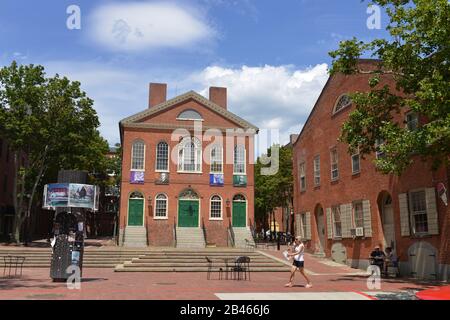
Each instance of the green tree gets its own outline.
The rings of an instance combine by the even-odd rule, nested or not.
[[[33,204],[42,195],[37,192],[42,186],[42,182],[56,176],[58,169],[103,170],[105,165],[104,160],[108,145],[98,132],[99,121],[96,113],[92,106],[93,102],[80,88],[80,83],[57,75],[50,78],[46,77],[43,67],[33,65],[23,66],[14,62],[9,66],[3,67],[0,71],[0,133],[9,143],[13,156],[15,174],[13,195],[14,199],[15,216],[13,230],[13,240],[19,242],[22,224],[30,215]],[[21,161],[23,154],[28,160],[26,164]]]
[[[273,145],[263,156],[274,156],[271,164],[278,168],[274,174],[268,175],[262,174],[262,168],[268,166],[262,163],[261,157],[258,158],[255,167],[255,216],[265,223],[267,220],[267,216],[273,213],[275,208],[280,207],[292,207],[293,197],[292,155],[292,146],[285,146]],[[278,158],[276,152],[273,151],[278,148]]]
[[[371,4],[381,6],[390,18],[386,29],[390,34],[389,39],[377,39],[367,43],[356,39],[341,42],[339,49],[330,53],[333,60],[332,73],[354,74],[365,72],[358,69],[358,59],[369,54],[380,60],[369,81],[371,91],[366,93],[358,92],[351,96],[356,108],[342,127],[341,141],[349,143],[349,151],[353,152],[359,146],[362,155],[372,153],[378,149],[386,155],[376,160],[376,165],[382,172],[401,174],[413,161],[413,154],[425,159],[432,159],[435,168],[444,163],[448,163],[450,151],[450,5],[448,0],[373,0]],[[407,110],[411,110],[427,121],[416,130],[409,130],[402,124],[393,121],[394,115]],[[395,88],[380,85],[381,77],[393,77],[396,84]],[[383,142],[378,148],[377,141]]]

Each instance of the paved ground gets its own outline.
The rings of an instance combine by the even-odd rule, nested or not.
[[[219,280],[206,280],[206,273],[117,273],[109,269],[84,269],[81,289],[68,290],[66,283],[53,283],[49,277],[49,269],[24,269],[22,279],[10,279],[0,278],[0,299],[154,299],[204,300],[217,299],[306,299],[324,299],[328,300],[337,299],[344,300],[353,299],[412,299],[416,291],[434,287],[439,284],[425,283],[419,283],[406,279],[389,279],[381,281],[381,290],[369,290],[367,286],[367,277],[362,271],[343,266],[331,264],[326,260],[313,257],[307,254],[305,267],[313,283],[313,288],[304,288],[305,282],[298,273],[293,288],[285,288],[284,284],[288,281],[289,273],[251,273],[251,281]],[[283,260],[281,252],[267,250],[266,253]]]

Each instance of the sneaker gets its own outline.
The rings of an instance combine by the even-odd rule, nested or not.
[[[311,288],[312,286],[312,284],[308,284],[304,287],[307,288]]]

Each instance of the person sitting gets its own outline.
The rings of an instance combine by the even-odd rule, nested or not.
[[[391,247],[387,247],[386,249],[385,266],[385,272],[388,273],[388,269],[389,267],[398,268],[398,258],[397,256]]]
[[[382,247],[378,245],[377,245],[371,253],[370,256],[370,260],[372,265],[375,265],[379,267],[380,269],[380,271],[384,271],[384,261],[386,256],[384,252],[380,249]]]

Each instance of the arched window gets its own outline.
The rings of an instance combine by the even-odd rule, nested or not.
[[[182,120],[203,120],[202,116],[196,111],[191,109],[187,109],[189,110],[185,110],[178,115],[177,119]]]
[[[167,143],[163,141],[164,142],[159,142],[156,149],[156,171],[169,171],[169,147]]]
[[[202,162],[202,148],[201,143],[199,139],[195,137],[184,137],[179,146],[178,171],[183,172],[201,172]]]
[[[245,202],[246,200],[245,196],[241,194],[238,194],[233,197],[233,201]]]
[[[168,200],[166,195],[164,194],[158,194],[155,199],[155,212],[154,214],[155,218],[163,219],[168,217]]]
[[[132,149],[132,161],[131,170],[145,171],[145,145],[143,141],[139,140],[136,140],[138,141],[133,142]]]
[[[352,103],[352,101],[349,95],[345,94],[341,96],[340,96],[337,101],[333,109],[333,114],[337,113],[338,112],[351,105]]]
[[[142,193],[138,191],[135,191],[131,193],[129,198],[132,199],[143,199],[144,197]]]
[[[246,160],[245,162],[246,155],[246,151],[244,146],[242,145],[236,145],[234,151],[234,174],[240,174],[242,175],[246,173]]]
[[[220,196],[216,195],[215,194],[212,198],[211,196],[210,205],[210,218],[213,219],[222,219],[222,199]]]
[[[214,145],[211,149],[211,155],[210,161],[211,170],[210,168],[211,173],[223,173],[223,150],[221,145]]]

